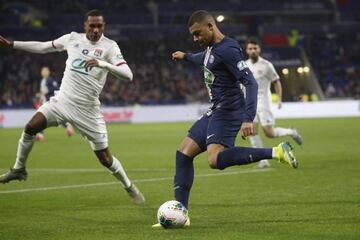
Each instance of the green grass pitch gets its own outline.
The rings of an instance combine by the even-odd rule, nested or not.
[[[277,126],[296,126],[303,136],[305,142],[301,148],[292,141],[299,163],[299,168],[295,170],[273,161],[271,170],[259,171],[252,165],[235,167],[220,171],[210,169],[207,165],[206,156],[202,155],[195,160],[195,180],[191,195],[190,206],[191,228],[175,230],[152,229],[151,225],[156,222],[156,210],[163,202],[173,199],[172,186],[175,151],[192,123],[145,124],[141,125],[109,125],[110,148],[113,154],[121,160],[129,175],[143,192],[147,201],[145,206],[139,207],[132,204],[128,197],[115,180],[97,161],[87,142],[77,135],[67,139],[64,128],[53,128],[46,131],[45,142],[36,143],[28,161],[29,179],[25,182],[14,182],[0,186],[0,239],[138,239],[247,239],[285,239],[327,239],[360,239],[360,118],[341,118],[336,119],[278,120]],[[0,129],[0,167],[1,173],[13,165],[16,152],[17,142],[22,129]],[[265,139],[266,146],[273,146],[284,139]],[[249,146],[249,143],[238,138],[237,145]]]

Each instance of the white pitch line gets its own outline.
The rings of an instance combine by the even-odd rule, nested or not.
[[[111,185],[119,184],[118,180],[115,182],[104,182],[100,183],[82,184],[75,185],[59,186],[50,187],[34,188],[24,189],[10,190],[0,191],[0,194],[17,193],[28,192],[49,191],[51,190],[68,189],[84,188],[93,187]],[[266,168],[268,169],[252,169],[236,171],[223,172],[219,173],[215,173],[203,174],[196,175],[194,176],[198,178],[205,177],[222,176],[249,173],[266,172],[274,169],[272,169]],[[160,181],[171,180],[174,178],[172,177],[164,177],[160,178],[156,178],[142,179],[133,180],[133,182],[137,183],[144,182],[153,182]]]
[[[27,169],[31,172],[55,172],[66,173],[70,173],[95,172],[105,172],[105,170],[104,169],[99,167],[100,168],[33,168]],[[126,169],[126,172],[161,172],[168,171],[171,169],[163,168],[138,168],[136,169]]]

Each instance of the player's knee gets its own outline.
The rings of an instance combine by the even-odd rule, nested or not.
[[[218,153],[212,152],[208,152],[208,163],[210,167],[210,168],[214,169],[218,169],[217,163],[217,159]]]
[[[275,136],[273,131],[264,131],[266,137],[270,138],[274,138]]]
[[[36,135],[38,132],[35,126],[30,122],[25,125],[25,130],[24,128],[25,133],[29,134],[30,135]]]
[[[97,156],[99,160],[102,165],[108,168],[111,167],[112,163],[113,159],[112,161],[112,156],[104,152],[102,153],[97,153]]]

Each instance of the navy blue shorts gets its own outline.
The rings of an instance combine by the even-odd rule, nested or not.
[[[244,112],[239,110],[235,111],[231,111],[222,109],[216,109],[209,117],[206,113],[198,120],[193,124],[188,133],[188,137],[194,140],[199,146],[205,152],[208,144],[220,144],[228,148],[232,147],[234,146],[236,137],[240,129],[242,122],[243,122]]]

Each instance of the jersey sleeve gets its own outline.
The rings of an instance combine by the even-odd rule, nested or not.
[[[71,33],[69,34],[64,35],[59,38],[56,39],[52,41],[52,46],[55,50],[60,52],[61,51],[65,51],[67,48],[69,40],[71,36]]]
[[[248,67],[246,63],[244,55],[242,51],[239,47],[234,47],[232,46],[225,49],[222,54],[223,62],[227,69],[233,76],[236,81],[238,81],[245,86],[246,94],[245,101],[246,101],[244,122],[251,122],[255,119],[257,104],[257,97],[258,85],[252,73]]]
[[[277,80],[280,79],[280,78],[274,67],[272,63],[269,62],[267,74],[270,81],[272,82]]]
[[[202,66],[203,64],[205,53],[205,51],[202,52],[194,53],[195,54],[191,53],[186,53],[184,57],[184,60],[194,63],[195,65],[199,65]]]
[[[107,58],[107,61],[113,65],[119,66],[123,64],[127,64],[127,63],[124,58],[118,45],[118,44],[114,42],[113,45],[113,46],[110,51]]]

